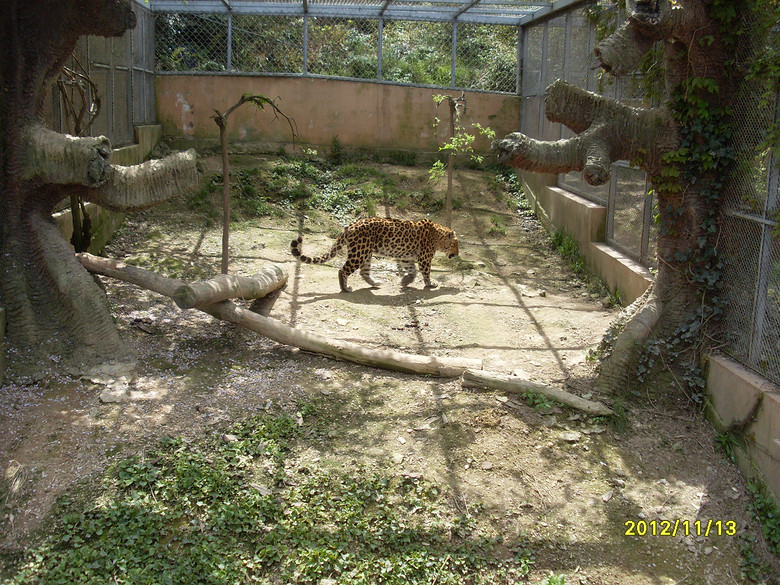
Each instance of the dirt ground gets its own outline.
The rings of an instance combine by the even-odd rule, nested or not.
[[[0,459],[6,479],[16,486],[2,503],[1,543],[6,552],[24,546],[61,492],[165,435],[195,437],[216,426],[268,409],[294,409],[301,400],[312,403],[328,428],[327,441],[302,444],[299,459],[343,467],[359,461],[392,474],[420,473],[449,490],[454,506],[477,510],[499,535],[513,539],[522,535],[537,554],[530,582],[537,582],[552,572],[566,575],[566,584],[613,585],[726,585],[746,582],[740,577],[740,547],[745,537],[758,537],[759,530],[747,511],[746,484],[737,469],[715,447],[713,429],[670,388],[656,388],[655,398],[630,399],[627,430],[621,431],[569,409],[537,410],[516,396],[463,390],[459,381],[399,374],[332,360],[286,347],[193,310],[179,311],[171,300],[127,284],[105,279],[108,298],[122,335],[138,348],[139,358],[125,400],[113,403],[105,385],[111,372],[78,381],[56,377],[30,385],[7,384],[0,389]],[[549,248],[548,238],[535,219],[511,212],[487,188],[484,174],[461,170],[455,184],[464,206],[455,212],[454,226],[460,238],[461,260],[449,261],[437,255],[433,276],[441,286],[425,291],[420,278],[404,291],[392,261],[375,261],[375,274],[386,284],[374,291],[356,274],[349,279],[356,292],[340,294],[336,272],[343,256],[323,266],[297,265],[289,254],[289,240],[303,233],[305,253],[318,254],[331,247],[333,222],[324,216],[263,218],[236,225],[231,238],[232,272],[251,276],[269,263],[286,263],[290,279],[269,310],[272,317],[296,327],[374,347],[387,347],[416,353],[482,358],[485,369],[523,376],[610,403],[612,398],[593,395],[593,365],[585,359],[617,312],[604,306],[603,294],[591,292]],[[130,217],[106,252],[108,256],[194,279],[215,274],[219,268],[220,233],[177,201]],[[627,536],[631,521],[661,528],[661,520],[689,522],[691,535]],[[706,537],[695,532],[709,520],[723,522]],[[507,234],[490,232],[499,217]],[[724,534],[732,520],[736,534]]]

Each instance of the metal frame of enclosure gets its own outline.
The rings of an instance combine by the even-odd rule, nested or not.
[[[302,22],[300,45],[302,55],[301,64],[297,70],[266,72],[271,74],[318,75],[310,65],[310,32],[315,22],[347,20],[376,22],[375,39],[375,55],[376,71],[371,77],[377,81],[393,83],[405,82],[385,73],[385,24],[391,22],[445,23],[450,26],[448,56],[450,75],[447,83],[410,83],[414,85],[429,85],[461,89],[496,91],[507,93],[519,93],[522,65],[522,31],[524,26],[574,6],[585,4],[587,0],[528,1],[522,0],[262,0],[188,0],[185,4],[180,0],[149,0],[149,6],[156,14],[209,15],[222,17],[226,30],[225,56],[219,60],[223,65],[222,71],[208,71],[211,75],[222,73],[232,74],[241,73],[262,74],[266,71],[237,66],[234,57],[233,33],[238,19],[256,17],[298,19]],[[457,74],[459,34],[464,34],[461,29],[469,25],[485,25],[516,28],[517,33],[513,40],[515,63],[511,86],[482,88],[459,82]],[[348,74],[335,77],[355,78]]]

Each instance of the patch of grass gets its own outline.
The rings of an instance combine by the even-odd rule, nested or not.
[[[756,481],[752,481],[747,485],[752,497],[750,504],[750,510],[759,522],[769,550],[776,556],[780,557],[780,509],[765,487]]]
[[[521,395],[527,404],[536,410],[542,412],[549,412],[553,407],[558,405],[558,403],[541,394],[529,390]]]
[[[504,223],[503,219],[497,215],[492,215],[490,219],[491,223],[488,233],[489,236],[506,236],[506,227],[503,225]]]
[[[717,448],[727,456],[732,462],[736,462],[736,454],[735,450],[739,445],[739,441],[735,433],[731,432],[724,432],[717,435],[716,434],[715,441]]]
[[[255,416],[194,443],[180,438],[165,438],[156,447],[118,463],[103,480],[102,489],[87,496],[63,498],[51,524],[52,528],[40,544],[27,552],[8,583],[43,582],[53,584],[106,583],[146,584],[191,582],[195,575],[201,583],[229,584],[249,582],[274,583],[309,583],[336,582],[347,585],[426,583],[508,583],[529,576],[534,554],[521,543],[504,543],[478,521],[479,506],[462,512],[453,508],[445,489],[418,475],[392,475],[355,464],[345,469],[324,467],[295,459],[295,445],[316,432],[303,426],[315,409],[303,406],[295,415]]]
[[[551,237],[551,245],[559,254],[564,260],[568,261],[570,267],[579,277],[588,276],[587,268],[585,264],[584,257],[580,254],[578,244],[570,234],[564,230],[556,230]]]

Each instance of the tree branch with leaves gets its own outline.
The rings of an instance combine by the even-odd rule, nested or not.
[[[297,130],[294,120],[287,116],[278,106],[274,100],[261,95],[246,94],[241,97],[239,101],[230,107],[224,112],[215,111],[215,115],[212,117],[219,128],[223,176],[223,224],[221,270],[221,274],[228,274],[229,266],[230,200],[229,165],[227,130],[227,124],[230,114],[244,104],[249,103],[255,105],[261,112],[267,105],[273,110],[275,117],[281,116],[288,122],[294,143],[297,139]]]

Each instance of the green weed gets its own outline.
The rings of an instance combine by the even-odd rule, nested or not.
[[[303,405],[295,415],[255,416],[194,443],[180,438],[165,438],[155,447],[118,463],[105,477],[100,490],[92,490],[87,497],[63,497],[49,532],[40,544],[27,552],[8,583],[46,582],[52,584],[111,583],[151,584],[192,582],[195,575],[200,583],[229,584],[249,582],[274,583],[320,583],[332,580],[345,585],[424,583],[507,583],[529,576],[534,553],[519,544],[505,543],[480,527],[478,505],[460,512],[450,506],[445,489],[417,475],[391,475],[356,464],[342,470],[296,461],[293,447],[311,433],[301,424],[304,417],[309,425],[315,408]]]

